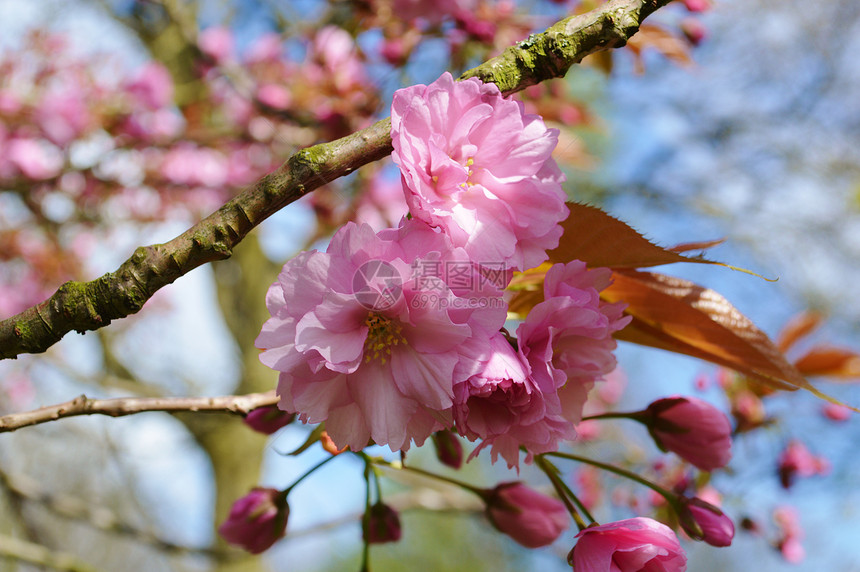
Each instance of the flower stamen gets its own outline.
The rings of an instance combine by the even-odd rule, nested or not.
[[[401,333],[402,326],[399,322],[374,312],[369,314],[365,320],[365,324],[369,329],[364,347],[365,364],[372,360],[381,359],[382,365],[386,363],[391,354],[391,348],[400,344],[407,344],[406,340]]]

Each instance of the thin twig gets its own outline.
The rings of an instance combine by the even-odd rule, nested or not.
[[[41,505],[55,515],[82,523],[104,532],[130,538],[149,545],[163,552],[175,554],[198,554],[216,558],[227,558],[226,552],[205,547],[201,548],[181,545],[172,542],[155,534],[130,525],[124,522],[111,510],[102,506],[96,506],[90,501],[76,496],[59,494],[46,490],[35,480],[18,474],[13,480],[0,471],[0,482],[11,494],[20,499]]]
[[[236,396],[202,397],[132,397],[108,399],[93,399],[83,395],[66,402],[29,411],[11,414],[0,417],[0,433],[13,431],[17,429],[68,417],[97,414],[118,417],[151,411],[174,412],[184,411],[191,412],[220,412],[244,415],[256,408],[277,403],[278,399],[273,391]]]
[[[297,152],[275,171],[242,192],[211,215],[167,243],[140,247],[116,271],[89,282],[66,282],[47,300],[0,322],[0,359],[12,358],[23,353],[42,353],[72,330],[82,332],[107,326],[111,321],[137,312],[156,291],[203,264],[230,257],[233,249],[251,230],[280,209],[321,186],[391,153],[390,119],[384,119],[363,130],[332,142],[320,144]],[[636,33],[644,18],[672,0],[612,0],[589,13],[564,19],[547,30],[509,48],[499,56],[463,74],[462,78],[475,77],[494,83],[507,95],[552,78],[564,76],[570,66],[592,53],[621,46]]]

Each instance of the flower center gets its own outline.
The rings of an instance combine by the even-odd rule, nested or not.
[[[365,322],[369,329],[364,346],[365,363],[369,363],[371,360],[380,359],[382,364],[386,363],[391,354],[391,347],[402,343],[407,344],[406,339],[402,336],[401,331],[402,327],[400,323],[380,314],[373,312],[368,315]]]

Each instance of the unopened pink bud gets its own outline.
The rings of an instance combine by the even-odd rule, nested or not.
[[[713,546],[722,547],[731,546],[735,530],[733,522],[717,507],[698,498],[694,498],[682,499],[683,507],[680,522],[683,529],[691,538],[703,541]],[[699,530],[695,530],[692,523],[698,526]]]
[[[451,431],[444,430],[434,433],[432,437],[438,460],[445,465],[458,470],[462,465],[463,459],[463,450],[461,442]]]
[[[257,554],[266,550],[285,535],[289,512],[289,508],[284,494],[276,489],[256,487],[234,503],[227,519],[218,529],[220,534],[226,541],[239,546],[252,553]]]
[[[270,435],[292,422],[295,418],[295,414],[290,414],[281,410],[275,405],[271,405],[257,408],[248,413],[244,420],[245,424],[256,431],[268,435]]]
[[[486,500],[486,514],[493,526],[527,548],[534,548],[548,545],[555,541],[569,525],[569,516],[563,503],[559,500],[540,493],[519,482],[501,483],[490,492]]]
[[[700,469],[708,471],[725,466],[731,458],[731,425],[727,416],[709,403],[693,397],[671,397],[658,400],[649,405],[646,411],[648,415],[646,421],[652,436],[661,449],[673,452]]]
[[[370,507],[365,526],[363,530],[363,537],[366,542],[372,544],[395,542],[401,538],[401,526],[398,513],[390,507],[380,502],[378,502]]]

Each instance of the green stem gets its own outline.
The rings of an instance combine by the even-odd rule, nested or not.
[[[334,456],[330,456],[325,459],[314,466],[296,480],[293,484],[288,487],[283,491],[283,495],[286,497],[292,489],[298,485],[301,481],[330,461],[336,457]]]
[[[369,549],[370,545],[369,538],[370,514],[371,510],[371,473],[374,473],[373,468],[372,461],[369,456],[362,452],[357,454],[364,459],[365,464],[364,475],[366,483],[365,511],[362,519],[363,535],[363,546],[362,555],[361,572],[369,572]],[[379,486],[377,476],[377,487]]]
[[[636,412],[607,412],[583,417],[582,421],[590,420],[613,419],[627,419],[642,422],[643,411],[638,411]]]
[[[392,469],[409,471],[452,484],[470,491],[486,501],[489,491],[449,477],[429,472],[419,468],[405,465],[401,463],[397,464],[381,459],[371,459],[374,464],[385,466]]]
[[[612,465],[570,453],[556,452],[549,452],[544,455],[571,460],[591,465],[604,470],[632,480],[650,488],[665,498],[668,502],[674,506],[677,502],[677,495],[670,491],[628,470]]]
[[[576,523],[580,531],[585,529],[588,525],[583,520],[577,507],[581,510],[591,522],[595,522],[595,520],[572,491],[563,481],[560,477],[558,468],[542,455],[535,455],[535,463],[547,476],[570,514]]]

